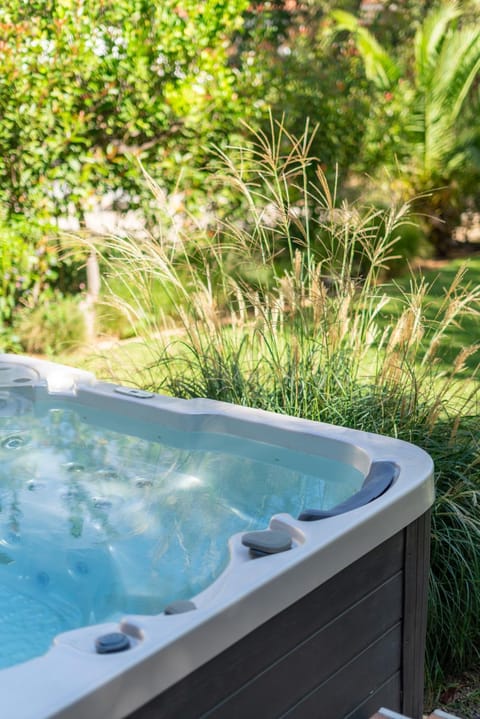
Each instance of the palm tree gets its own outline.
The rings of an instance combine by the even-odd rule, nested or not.
[[[468,154],[472,138],[461,119],[472,94],[471,90],[480,72],[480,33],[477,26],[466,19],[464,11],[456,0],[433,7],[415,34],[413,53],[406,57],[395,58],[382,47],[371,33],[351,14],[341,11],[332,12],[337,29],[352,32],[357,50],[363,60],[367,77],[382,94],[396,104],[397,113],[389,111],[397,124],[397,139],[391,146],[392,157],[385,159],[399,167],[412,194],[421,195],[421,211],[430,216],[428,234],[440,253],[446,249],[450,241],[454,184],[465,171],[473,167],[473,158]]]

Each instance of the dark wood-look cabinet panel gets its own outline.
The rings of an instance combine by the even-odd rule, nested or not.
[[[413,621],[424,628],[428,553],[428,518],[427,514],[364,556],[130,715],[130,719],[273,719],[366,719],[383,704],[396,711],[420,705],[422,693],[417,673],[423,658],[423,637],[410,635]],[[416,670],[410,668],[409,661],[414,661]]]

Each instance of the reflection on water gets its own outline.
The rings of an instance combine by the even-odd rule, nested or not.
[[[171,600],[193,596],[213,581],[228,561],[227,539],[235,532],[266,527],[272,514],[288,511],[295,515],[307,507],[333,506],[358,488],[363,476],[345,465],[260,443],[209,435],[187,435],[162,428],[163,441],[150,441],[86,423],[76,412],[60,405],[35,414],[22,404],[13,413],[14,399],[3,393],[1,398],[10,409],[0,414],[0,668],[45,652],[54,636],[61,631],[118,617],[125,613],[159,613]]]

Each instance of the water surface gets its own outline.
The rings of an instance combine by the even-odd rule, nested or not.
[[[58,403],[31,408],[19,402],[16,416],[0,416],[0,669],[45,653],[57,633],[101,621],[115,620],[127,613],[156,614],[174,599],[189,598],[205,588],[221,573],[228,561],[228,538],[235,532],[266,528],[273,513],[288,512],[296,517],[304,508],[328,508],[347,498],[360,487],[364,477],[349,465],[263,443],[207,433],[178,432],[161,426],[155,440],[131,435],[127,422],[122,432],[93,425],[67,404]],[[11,398],[2,393],[4,414],[11,415]],[[109,425],[108,416],[95,411],[95,422]],[[142,426],[135,422],[135,434],[142,434]]]

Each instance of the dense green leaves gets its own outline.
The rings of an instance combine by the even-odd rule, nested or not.
[[[357,46],[364,60],[366,73],[368,79],[373,81],[380,89],[385,90],[390,89],[394,83],[396,83],[400,75],[400,70],[394,61],[370,32],[360,24],[354,16],[344,11],[337,10],[332,13],[332,17],[341,28],[355,33],[355,38]]]
[[[366,145],[366,160],[370,154],[376,164],[382,162],[400,171],[403,183],[410,195],[434,191],[440,187],[448,188],[448,192],[434,193],[430,202],[422,202],[422,212],[434,217],[433,225],[446,220],[454,202],[454,182],[458,187],[467,186],[475,168],[475,159],[467,141],[473,138],[465,133],[466,125],[462,117],[480,72],[480,36],[477,22],[471,20],[460,3],[452,2],[434,6],[417,29],[412,47],[401,47],[400,52],[387,52],[357,18],[347,13],[333,13],[338,30],[346,30],[352,33],[357,49],[365,64],[366,74],[379,91],[372,105]],[[448,235],[451,230],[447,223],[441,235]],[[442,238],[438,236],[436,240],[439,244]]]
[[[47,241],[42,232],[18,218],[7,224],[0,218],[0,329],[3,323],[10,324],[16,307],[20,300],[24,303],[37,300],[40,295],[49,289],[50,284],[56,282],[58,278],[57,258],[53,247]]]
[[[312,141],[312,152],[320,161],[329,178],[334,181],[338,170],[342,179],[358,155],[368,115],[369,101],[362,63],[350,44],[340,39],[329,45],[325,40],[329,30],[328,14],[333,4],[355,11],[361,3],[344,0],[336,3],[328,0],[290,2],[277,0],[275,2],[251,3],[248,19],[238,42],[243,57],[250,57],[261,74],[264,96],[275,117],[294,135],[302,135],[307,117],[312,127],[317,125],[317,131]]]
[[[0,198],[11,212],[35,215],[79,214],[93,193],[122,189],[133,201],[141,193],[140,173],[132,157],[139,158],[151,172],[163,177],[166,185],[173,185],[180,168],[200,167],[204,161],[204,145],[234,134],[241,118],[251,116],[249,105],[236,94],[237,70],[228,63],[229,38],[240,29],[247,0],[207,0],[203,2],[164,0],[160,3],[131,0],[36,2],[26,4],[18,0],[6,0],[0,9],[0,113]]]

